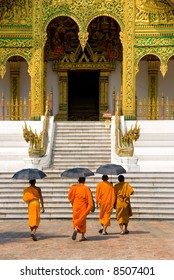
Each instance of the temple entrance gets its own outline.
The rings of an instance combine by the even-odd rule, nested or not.
[[[70,71],[68,74],[68,120],[79,121],[81,120],[86,121],[95,121],[99,120],[99,75],[100,75],[99,71]]]

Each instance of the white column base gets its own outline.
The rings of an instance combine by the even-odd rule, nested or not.
[[[133,156],[134,157],[116,157],[114,158],[114,162],[111,163],[122,165],[120,166],[123,166],[126,170],[128,172],[139,172],[140,170],[140,166],[136,163],[138,162],[138,158]]]
[[[24,159],[25,167],[28,168],[34,168],[41,169],[40,166],[40,162],[42,158],[27,158],[29,159]]]

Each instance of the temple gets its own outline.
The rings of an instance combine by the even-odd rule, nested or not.
[[[133,203],[134,218],[160,218],[173,219],[174,181],[171,175],[174,171],[174,63],[174,0],[32,0],[0,0],[0,173],[1,177],[0,190],[2,203],[0,203],[0,218],[21,218],[22,210],[18,216],[19,206],[7,202],[11,192],[10,183],[16,184],[17,194],[13,194],[20,205],[22,184],[20,190],[17,183],[10,181],[14,172],[25,167],[35,167],[44,170],[48,175],[44,183],[39,182],[46,197],[46,218],[59,218],[70,217],[70,209],[67,199],[67,190],[72,182],[63,180],[60,175],[64,170],[77,166],[86,167],[94,171],[102,164],[113,163],[122,165],[127,170],[126,179],[132,183],[136,193]],[[96,178],[90,178],[90,186],[95,190]]]
[[[115,107],[115,98],[119,96],[122,113],[126,119],[132,120],[139,119],[173,119],[173,79],[174,57],[174,1],[156,0],[149,1],[139,0],[124,1],[120,0],[88,0],[46,0],[21,0],[7,1],[1,0],[0,22],[0,84],[1,104],[0,111],[1,119],[17,120],[22,119],[39,119],[45,112],[46,99],[49,99],[50,109],[56,120],[103,120],[103,115],[107,110],[113,114]]]

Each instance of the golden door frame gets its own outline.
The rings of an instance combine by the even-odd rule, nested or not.
[[[108,90],[109,76],[110,72],[115,70],[115,63],[102,62],[100,63],[87,62],[69,63],[59,63],[55,61],[53,64],[53,71],[57,72],[57,73],[59,77],[59,111],[57,115],[55,116],[55,120],[64,121],[68,120],[68,71],[79,70],[96,70],[100,71],[99,82],[99,120],[103,120],[103,115],[108,109]]]

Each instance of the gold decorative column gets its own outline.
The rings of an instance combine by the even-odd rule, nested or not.
[[[120,37],[123,45],[123,101],[122,106],[123,110],[123,114],[125,117],[125,119],[135,119],[135,113],[136,115],[135,108],[135,78],[134,57],[134,37],[135,29],[134,25],[135,19],[135,5],[134,0],[128,0],[130,1],[125,1],[124,8],[124,17],[125,27],[123,32]]]
[[[45,114],[44,113],[43,95],[44,73],[44,50],[43,46],[44,44],[43,40],[42,23],[42,0],[35,0],[37,1],[33,1],[33,27],[32,25],[33,31],[33,52],[31,66],[31,119],[40,119],[41,115]]]
[[[20,62],[16,62],[18,61],[14,62],[10,62],[10,105],[11,103],[10,112],[10,119],[13,120],[17,120],[18,118],[19,112],[19,108],[20,92]]]
[[[44,70],[43,74],[44,72],[43,83],[43,109],[45,113],[46,107],[46,102],[48,98],[47,87],[46,79],[47,75],[47,62],[44,62]]]
[[[55,120],[59,120],[64,121],[68,120],[68,72],[66,71],[62,71],[64,72],[58,72],[59,80],[59,111],[57,115],[55,116]]]
[[[151,119],[156,119],[156,113],[157,107],[156,107],[158,91],[158,61],[148,61],[148,102],[149,100],[148,104],[152,107],[148,108],[148,112],[150,113],[150,116],[147,116]]]
[[[3,80],[3,78],[6,72],[6,61],[4,61],[4,57],[6,52],[6,50],[4,50],[4,49],[0,47],[0,75]]]
[[[15,100],[19,101],[20,91],[20,62],[10,62],[10,101],[17,101]]]
[[[99,96],[100,94],[99,99],[99,120],[103,120],[103,115],[108,109],[108,78],[110,73],[109,72],[105,72],[101,71],[100,74],[100,91]]]

